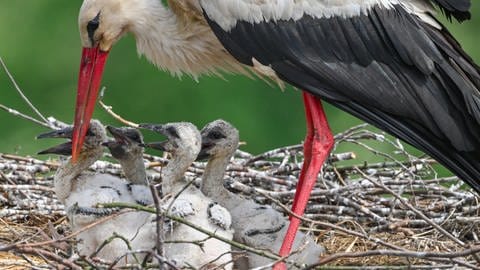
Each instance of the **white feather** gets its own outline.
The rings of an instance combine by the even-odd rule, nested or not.
[[[196,268],[200,268],[214,261],[218,265],[227,264],[223,269],[232,269],[232,265],[227,263],[232,260],[230,245],[214,238],[210,238],[205,234],[184,224],[173,224],[172,230],[165,233],[165,256],[171,260],[180,268],[186,268],[190,265]],[[174,201],[171,210],[171,214],[182,218],[208,231],[213,232],[217,235],[230,240],[233,238],[233,230],[229,227],[231,218],[230,213],[225,209],[218,205],[222,210],[216,211],[216,219],[224,220],[228,227],[220,226],[209,217],[209,206],[213,201],[204,195],[195,187],[189,187],[180,194],[178,198]],[[187,183],[177,182],[174,187],[174,191],[178,191]],[[193,241],[201,241],[204,240],[202,247],[191,243]],[[168,206],[172,200],[168,200],[164,206]],[[218,217],[221,212],[225,216]],[[220,259],[216,260],[222,253],[223,255]]]
[[[344,18],[358,16],[366,13],[375,6],[379,6],[383,8],[390,9],[395,5],[402,5],[408,12],[413,13],[430,23],[434,21],[426,14],[433,12],[432,6],[425,1],[417,0],[409,0],[405,1],[395,0],[260,0],[200,0],[200,4],[210,19],[211,19],[221,26],[225,31],[229,31],[236,26],[237,22],[241,20],[251,23],[256,23],[283,20],[297,20],[307,15],[317,18],[330,18],[334,16],[339,16]],[[439,25],[435,22],[434,25]]]

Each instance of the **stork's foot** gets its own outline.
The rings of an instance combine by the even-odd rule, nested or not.
[[[334,144],[334,140],[325,115],[320,99],[304,91],[303,95],[305,107],[307,124],[307,133],[304,144],[304,163],[300,175],[292,207],[292,212],[299,216],[303,215],[312,190],[316,182],[318,175]],[[291,216],[291,221],[279,253],[280,257],[288,256],[291,250],[299,227],[301,222],[299,218]],[[279,270],[286,269],[285,263],[278,263],[272,269]]]

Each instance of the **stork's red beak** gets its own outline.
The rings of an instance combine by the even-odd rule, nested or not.
[[[93,48],[83,48],[82,56],[80,66],[76,104],[74,123],[74,127],[72,139],[72,161],[75,162],[83,145],[85,137],[94,109],[99,90],[105,63],[109,52],[101,51],[98,46]]]

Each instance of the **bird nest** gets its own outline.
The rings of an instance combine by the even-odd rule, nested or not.
[[[427,157],[417,157],[408,153],[401,143],[371,130],[364,124],[336,135],[336,149],[343,149],[342,144],[355,145],[363,153],[373,153],[380,161],[366,163],[353,152],[334,151],[324,167],[311,196],[303,221],[302,229],[315,235],[318,242],[326,248],[327,253],[319,259],[318,265],[310,267],[353,269],[359,268],[390,269],[410,267],[415,268],[446,268],[459,267],[476,269],[480,259],[476,253],[480,250],[478,243],[479,227],[479,195],[463,187],[463,183],[455,177],[437,177],[434,167],[435,162]],[[107,267],[113,264],[94,257],[87,258],[75,256],[74,232],[70,230],[62,204],[57,200],[53,191],[52,175],[59,165],[57,160],[46,161],[0,153],[0,268],[36,268],[65,267],[73,269]],[[288,215],[303,159],[302,145],[295,145],[277,149],[255,156],[239,150],[228,167],[224,184],[233,192],[239,193],[263,204],[269,204]],[[152,181],[159,181],[161,168],[168,162],[168,157],[145,155],[145,163]],[[89,170],[121,176],[121,167],[107,158],[105,161],[98,161]],[[205,164],[197,161],[188,170],[186,177],[196,183],[200,183]],[[386,144],[392,149],[389,153],[380,151]]]

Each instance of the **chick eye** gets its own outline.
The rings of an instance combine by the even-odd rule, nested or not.
[[[90,126],[87,130],[86,136],[95,136],[95,133],[91,130]]]
[[[180,138],[180,137],[176,129],[177,128],[171,127],[167,127],[167,129],[166,129],[168,133],[172,136],[176,138]]]
[[[100,22],[100,11],[96,16],[96,17],[91,20],[87,23],[87,30],[89,38],[92,44],[93,47],[94,43],[94,34],[97,29],[98,29]]]
[[[136,135],[133,135],[131,139],[136,142],[138,143],[142,143],[140,137],[139,136],[135,134]]]
[[[217,140],[224,138],[226,138],[226,136],[220,132],[216,131],[212,131],[208,136],[209,138]]]

